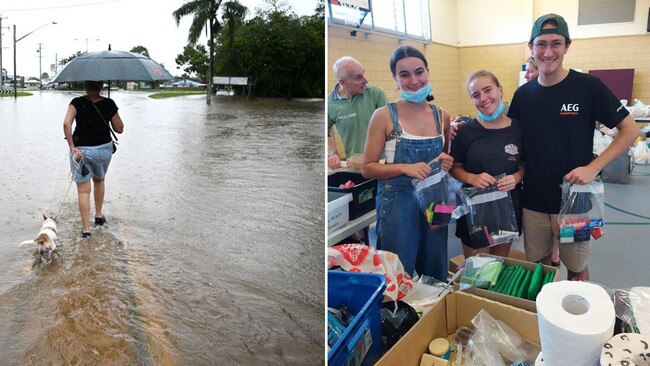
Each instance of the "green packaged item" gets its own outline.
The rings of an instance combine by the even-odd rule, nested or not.
[[[528,288],[528,299],[534,301],[536,300],[536,297],[540,290],[543,282],[543,275],[544,277],[543,269],[543,265],[540,263],[538,263],[533,273],[530,284]]]
[[[501,261],[490,258],[476,257],[471,257],[471,260],[467,260],[459,281],[460,288],[463,289],[470,287],[474,287],[486,289],[495,283],[501,271],[502,265]]]
[[[501,284],[496,288],[496,292],[503,293],[505,287],[506,287],[509,280],[512,276],[514,274],[515,270],[514,266],[507,266],[507,272],[503,279]]]
[[[522,272],[523,268],[524,267],[518,266],[516,266],[516,269],[515,274],[510,281],[506,290],[503,294],[509,295],[513,292],[513,288],[516,284],[517,280],[520,276]]]
[[[529,270],[526,270],[526,273],[524,273],[524,276],[519,284],[519,287],[513,296],[520,298],[523,298],[524,288],[527,288],[528,284],[529,281],[530,283],[530,278],[531,274]]]
[[[507,265],[504,265],[504,266],[499,277],[495,286],[491,288],[491,291],[498,292],[498,289],[502,287],[505,280],[508,275],[512,269],[511,270],[511,266]]]
[[[520,272],[517,277],[513,285],[512,290],[507,294],[514,297],[516,297],[518,290],[521,285],[521,283],[523,280],[527,271],[524,267],[520,267]]]
[[[531,278],[532,274],[530,271],[526,270],[526,272],[524,278],[521,282],[521,284],[519,287],[516,297],[521,298],[526,298],[527,292],[527,288]]]
[[[546,272],[544,279],[544,284],[546,284],[552,282],[554,278],[554,273],[549,271],[550,272]]]

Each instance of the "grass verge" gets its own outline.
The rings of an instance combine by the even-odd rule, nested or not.
[[[171,98],[174,97],[192,95],[206,95],[205,91],[190,91],[188,92],[164,92],[156,93],[149,95],[150,98],[157,99]]]
[[[17,96],[31,96],[34,94],[27,92],[19,91],[18,93],[17,91]],[[0,94],[0,97],[14,97],[13,92],[10,94]]]

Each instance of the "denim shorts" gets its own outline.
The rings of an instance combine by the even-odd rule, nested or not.
[[[83,152],[83,164],[89,172],[84,177],[83,173],[83,168],[81,162],[74,162],[73,155],[70,151],[69,156],[70,166],[73,180],[77,183],[84,183],[89,181],[93,177],[100,180],[104,179],[106,173],[112,157],[112,142],[110,142],[105,144],[96,146],[77,146],[78,149]]]

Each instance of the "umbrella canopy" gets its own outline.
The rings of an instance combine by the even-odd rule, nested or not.
[[[156,81],[172,80],[173,78],[169,72],[161,65],[148,57],[135,53],[123,51],[107,50],[108,51],[91,52],[75,58],[60,72],[52,82],[57,83],[80,81]]]

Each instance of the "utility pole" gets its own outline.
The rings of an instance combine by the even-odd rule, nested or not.
[[[4,85],[4,75],[3,71],[2,54],[2,29],[3,31],[2,23],[2,19],[8,19],[5,17],[3,18],[2,14],[0,14],[0,89],[2,89]],[[9,29],[9,27],[5,27],[3,28]]]
[[[39,60],[39,90],[43,89],[42,88],[42,67],[41,69],[42,62],[41,64],[42,56],[42,43],[38,43],[38,51],[37,49]]]
[[[38,30],[51,24],[58,24],[52,21],[41,26],[33,30],[28,33],[17,39],[16,36],[16,24],[13,25],[13,46],[14,74],[13,86],[14,92],[14,99],[18,98],[17,97],[17,70],[16,63],[17,65],[16,58],[16,43]]]

